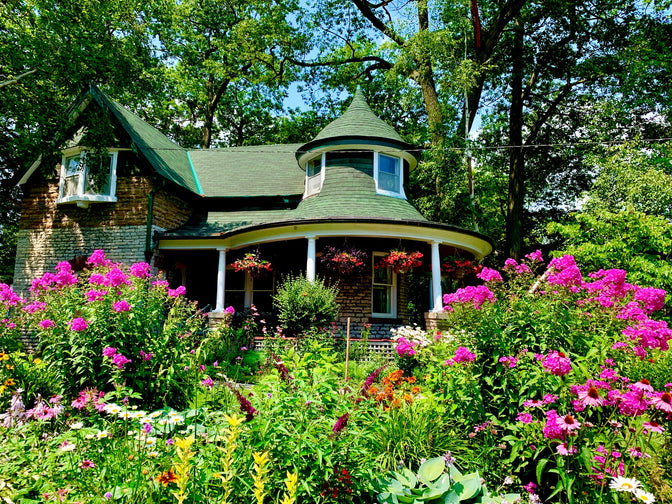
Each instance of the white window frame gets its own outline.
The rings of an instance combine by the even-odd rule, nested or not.
[[[59,193],[56,204],[74,203],[83,208],[88,207],[89,203],[112,203],[117,202],[116,192],[117,172],[117,162],[119,149],[109,149],[108,154],[110,158],[110,167],[109,184],[110,190],[109,194],[86,194],[85,182],[88,176],[88,168],[85,163],[86,155],[86,150],[80,147],[76,147],[62,152],[62,160],[60,168]],[[79,174],[77,188],[77,193],[69,196],[64,196],[67,167],[67,160],[78,155],[84,160],[84,167]]]
[[[374,152],[374,178],[377,195],[378,194],[400,198],[407,199],[404,190],[404,186],[403,159],[400,157],[382,153]],[[379,170],[380,156],[388,157],[396,160],[397,162],[399,181],[399,191],[390,191],[379,188]]]
[[[322,187],[324,182],[326,167],[326,153],[322,153],[320,157],[321,168],[319,174],[308,177],[308,164],[318,159],[316,157],[311,159],[305,164],[306,169],[304,198],[315,195],[320,193]],[[315,182],[315,181],[319,180],[319,185],[315,184],[314,188],[311,191],[311,182]]]
[[[372,259],[371,303],[372,311],[372,317],[379,318],[397,318],[397,275],[394,271],[390,270],[391,280],[392,284],[381,284],[375,282],[375,266],[378,261],[388,253],[382,252],[372,252]],[[390,312],[388,313],[373,312],[374,296],[374,286],[387,285],[388,294],[390,301]]]

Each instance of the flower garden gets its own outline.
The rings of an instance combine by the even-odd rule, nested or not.
[[[508,259],[503,270],[479,269],[480,285],[465,287],[444,296],[447,318],[441,332],[428,332],[414,326],[395,329],[395,359],[387,359],[354,342],[346,358],[342,339],[335,338],[325,311],[300,332],[281,316],[278,327],[271,327],[254,311],[240,315],[227,308],[228,321],[214,329],[207,329],[207,316],[185,298],[184,288],[171,289],[166,281],[151,277],[149,265],[141,263],[127,267],[111,262],[98,250],[78,276],[66,262],[34,281],[27,301],[0,284],[0,299],[8,313],[0,326],[0,502],[237,503],[421,503],[587,503],[672,502],[672,370],[668,346],[672,333],[666,322],[665,291],[629,283],[625,270],[602,270],[584,275],[570,255],[545,261],[537,251],[520,262]],[[333,308],[334,291],[317,281],[311,289],[295,288],[300,279],[288,279],[275,299],[279,314]],[[33,331],[40,340],[36,352],[21,347],[20,334]],[[265,335],[263,350],[254,350],[255,336]]]

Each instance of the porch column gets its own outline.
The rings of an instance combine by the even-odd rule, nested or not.
[[[306,277],[308,281],[312,282],[315,280],[316,272],[316,235],[310,235],[306,237],[308,241],[307,259],[306,270]]]
[[[223,312],[224,308],[225,292],[225,280],[226,258],[226,248],[218,248],[219,256],[217,278],[217,286],[216,303],[215,312]]]
[[[443,304],[441,286],[441,269],[439,249],[440,242],[434,240],[431,244],[431,254],[432,276],[432,285],[433,303],[432,312],[439,312],[443,311]]]

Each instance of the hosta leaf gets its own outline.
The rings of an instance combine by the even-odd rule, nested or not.
[[[418,471],[418,478],[426,483],[432,482],[438,478],[444,472],[445,466],[445,460],[441,457],[437,457],[428,460],[421,465]]]

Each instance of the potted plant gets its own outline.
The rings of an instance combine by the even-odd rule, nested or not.
[[[362,273],[366,265],[366,261],[368,258],[368,254],[362,250],[352,247],[337,248],[332,246],[326,246],[321,256],[321,263],[325,270],[343,275],[357,274]]]
[[[396,273],[404,274],[414,268],[421,266],[423,254],[419,251],[409,252],[397,249],[392,249],[387,255],[382,257],[375,265],[376,268],[387,268],[391,269]]]
[[[247,253],[240,259],[234,261],[231,265],[236,272],[245,271],[258,278],[264,271],[272,271],[271,262],[261,259],[259,251],[256,251]]]

